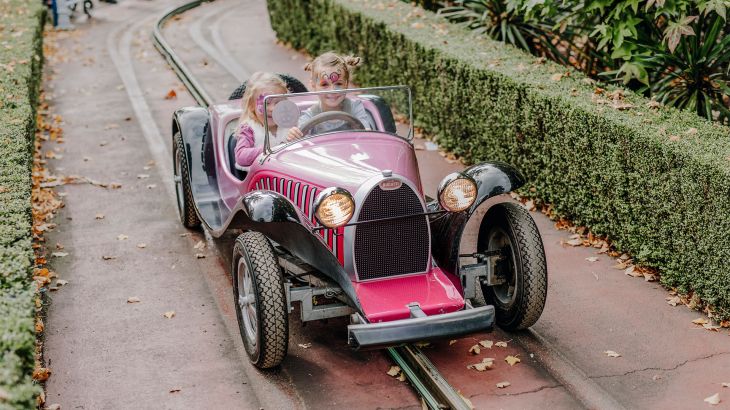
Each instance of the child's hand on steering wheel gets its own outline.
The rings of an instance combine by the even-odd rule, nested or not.
[[[287,136],[287,141],[293,141],[295,140],[303,137],[303,133],[301,131],[298,127],[293,127],[289,129]]]

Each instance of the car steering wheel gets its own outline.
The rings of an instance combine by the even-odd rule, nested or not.
[[[342,120],[351,126],[351,129],[358,130],[364,130],[365,127],[360,120],[348,113],[343,111],[327,111],[316,115],[303,123],[300,128],[303,135],[306,135],[313,130],[315,126],[328,121],[337,120]]]

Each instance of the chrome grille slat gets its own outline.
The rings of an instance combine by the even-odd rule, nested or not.
[[[406,183],[393,190],[384,190],[377,186],[369,193],[362,205],[357,220],[361,222],[384,218],[405,216],[401,219],[360,224],[356,227],[354,245],[355,268],[358,280],[369,280],[401,275],[426,272],[429,256],[429,235],[427,218],[423,215],[408,217],[425,211],[417,195]]]

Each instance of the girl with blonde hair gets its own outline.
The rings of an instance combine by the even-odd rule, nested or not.
[[[235,148],[235,158],[238,165],[245,167],[249,166],[263,150],[265,137],[264,118],[268,117],[267,122],[269,133],[270,146],[278,145],[287,141],[286,130],[279,130],[272,118],[272,113],[275,103],[271,102],[266,103],[266,112],[264,112],[264,98],[269,95],[289,93],[286,84],[278,75],[266,72],[255,72],[247,83],[241,104],[243,110],[235,134],[237,141]]]
[[[311,63],[305,65],[305,71],[311,71],[310,88],[314,91],[327,91],[347,89],[353,76],[354,69],[361,65],[361,58],[349,55],[345,56],[332,52],[327,52],[315,58]],[[370,118],[363,105],[359,100],[347,98],[345,94],[326,94],[319,96],[319,102],[303,112],[299,119],[299,126],[316,115],[328,111],[343,111],[360,120],[366,129],[373,129]],[[316,134],[335,130],[343,125],[343,120],[334,120],[318,125],[315,130]],[[299,138],[303,136],[301,130],[297,127],[292,127],[287,134],[289,139]]]

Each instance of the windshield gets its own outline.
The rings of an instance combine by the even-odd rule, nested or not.
[[[268,113],[265,119],[266,137],[266,152],[273,152],[301,138],[310,138],[329,133],[344,131],[352,132],[375,131],[388,133],[409,140],[413,137],[412,127],[411,96],[410,89],[405,86],[395,86],[339,90],[267,96],[264,100],[264,112]]]

